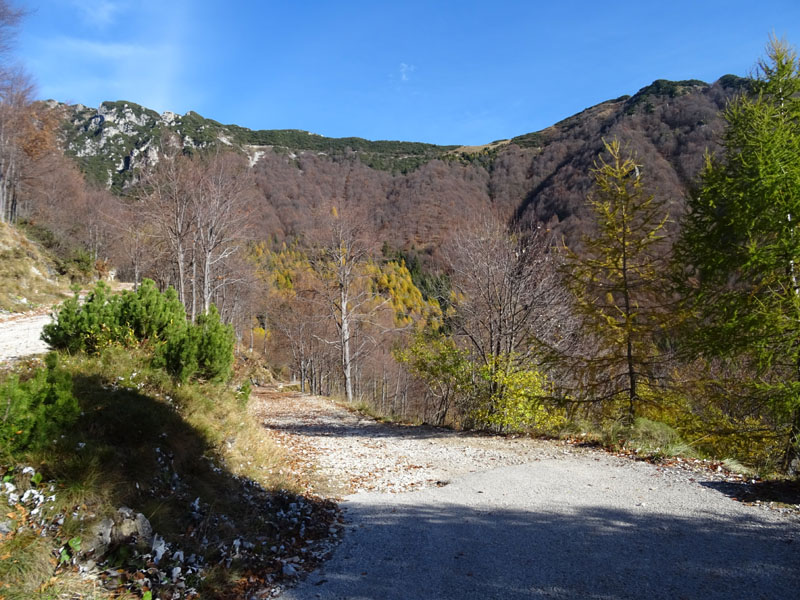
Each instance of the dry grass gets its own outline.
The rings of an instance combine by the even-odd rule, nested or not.
[[[84,600],[109,600],[113,598],[120,600],[132,599],[137,597],[129,594],[120,595],[103,589],[94,581],[81,576],[70,567],[59,567],[51,541],[27,529],[21,533],[0,539],[0,597],[4,600],[52,600],[62,598],[80,598]]]
[[[285,452],[275,445],[264,429],[250,412],[245,401],[232,392],[228,391],[213,398],[194,398],[183,414],[189,424],[207,438],[232,474],[250,479],[268,490],[288,490],[294,492],[299,491],[296,483],[280,472],[282,467],[286,462]]]
[[[49,541],[38,536],[35,532],[25,531],[16,535],[7,537],[0,542],[0,583],[0,596],[10,600],[17,598],[34,598],[37,590],[47,583],[55,570],[56,564],[55,558],[51,555],[52,549]]]
[[[0,223],[0,310],[10,312],[22,312],[48,306],[61,301],[69,292],[68,282],[56,274],[54,263],[41,248],[16,229],[4,223]]]
[[[489,151],[497,149],[509,144],[511,140],[498,140],[485,145],[462,146],[448,152],[447,154],[455,155],[466,154],[478,154],[485,151]]]

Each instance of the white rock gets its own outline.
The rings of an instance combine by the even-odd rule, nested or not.
[[[166,541],[157,534],[154,535],[152,549],[154,562],[157,564],[163,556],[167,549]]]

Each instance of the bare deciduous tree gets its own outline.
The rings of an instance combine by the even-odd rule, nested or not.
[[[249,217],[246,207],[246,200],[253,187],[252,180],[247,170],[247,165],[241,157],[231,154],[217,154],[207,160],[200,160],[195,165],[195,175],[192,194],[195,238],[195,255],[201,268],[202,288],[201,294],[203,311],[208,311],[213,295],[228,281],[218,270],[239,248],[239,242],[244,237]]]
[[[31,128],[34,115],[31,109],[31,99],[32,87],[26,75],[20,71],[12,76],[0,69],[0,76],[5,80],[0,83],[0,222],[15,222],[18,212],[19,190],[28,157],[25,144],[27,131]]]
[[[143,178],[141,199],[146,217],[156,226],[167,243],[172,257],[172,262],[176,270],[176,285],[180,301],[187,306],[187,294],[186,289],[188,260],[191,249],[195,224],[192,198],[189,192],[194,184],[188,158],[182,155],[173,140],[167,140],[163,146],[159,161],[151,171]]]
[[[137,202],[132,202],[128,199],[115,197],[116,206],[112,213],[110,220],[110,226],[115,233],[114,246],[117,267],[125,269],[125,274],[133,279],[134,289],[137,289],[145,274],[158,262],[163,259],[163,252],[164,246],[157,234],[157,230],[150,220],[142,219],[140,214],[141,208]]]
[[[330,216],[327,241],[317,247],[311,258],[311,267],[322,284],[311,291],[312,297],[335,325],[337,336],[333,339],[324,339],[325,342],[336,347],[340,353],[342,374],[347,402],[353,401],[353,367],[367,350],[373,340],[364,330],[363,326],[371,314],[375,312],[380,304],[367,283],[368,276],[365,267],[370,257],[369,248],[366,242],[363,222],[351,215],[342,215],[334,208]]]
[[[45,116],[45,111],[34,109],[32,105],[33,84],[25,71],[11,60],[10,54],[20,21],[24,15],[24,11],[16,8],[5,0],[0,0],[0,222],[13,222],[17,220],[20,186],[28,160],[38,158],[45,149],[42,144],[50,145],[50,136],[39,134],[53,126]]]
[[[231,154],[219,154],[191,158],[180,153],[180,148],[176,140],[167,140],[162,147],[164,151],[156,165],[142,180],[140,197],[147,219],[153,226],[153,230],[166,244],[175,273],[171,279],[177,288],[179,297],[193,320],[199,310],[206,312],[214,301],[223,316],[239,318],[242,308],[233,289],[250,279],[244,264],[234,258],[246,236],[249,219],[248,200],[254,187],[246,162],[241,157]]]
[[[536,340],[554,337],[562,324],[559,312],[564,303],[565,293],[559,282],[557,266],[559,259],[556,253],[551,251],[552,241],[548,232],[541,228],[533,231],[510,233],[500,222],[487,220],[456,236],[446,249],[446,256],[452,276],[452,284],[455,295],[455,333],[464,339],[482,364],[491,369],[498,367],[497,357],[509,357],[511,365],[531,364],[537,348]]]

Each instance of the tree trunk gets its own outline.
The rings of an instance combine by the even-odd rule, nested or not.
[[[191,313],[191,322],[195,323],[197,312],[197,304],[196,300],[197,296],[197,267],[196,254],[193,248],[192,255],[192,277],[191,288],[192,292]]]
[[[621,231],[622,243],[622,268],[621,272],[622,278],[622,289],[624,300],[624,314],[626,334],[626,358],[629,383],[629,403],[627,419],[629,425],[633,425],[635,418],[635,404],[638,398],[637,393],[637,384],[635,366],[633,354],[633,345],[631,327],[632,313],[630,291],[628,280],[627,225],[628,226],[627,215],[623,206]]]
[[[140,275],[139,266],[138,262],[134,262],[134,292],[138,291],[139,287]]]
[[[382,374],[381,397],[381,413],[386,415],[386,402],[387,396],[386,392],[387,386],[387,378],[386,371],[384,363]]]
[[[784,458],[784,471],[789,475],[794,477],[800,474],[800,408],[796,408],[793,412],[792,424],[790,430],[789,439]]]
[[[204,253],[203,260],[203,293],[202,291],[203,299],[203,311],[207,312],[211,303],[211,257]]]
[[[263,327],[264,331],[263,342],[263,354],[266,359],[268,347],[267,340],[268,316],[265,312],[264,316]]]
[[[343,373],[346,399],[349,404],[353,399],[351,372],[352,370],[350,350],[350,316],[347,304],[349,299],[347,293],[346,287],[343,285],[341,289],[341,340],[342,362],[342,369]]]
[[[176,260],[178,272],[178,292],[179,298],[184,307],[186,306],[185,279],[185,251],[182,242],[178,241],[176,249]]]

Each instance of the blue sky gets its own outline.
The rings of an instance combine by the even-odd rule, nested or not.
[[[410,140],[446,144],[480,144],[538,130],[596,103],[636,91],[658,78],[714,80],[727,73],[747,75],[761,56],[771,31],[800,47],[800,0],[693,0],[618,2],[470,0],[380,1],[240,0],[30,0],[16,3],[30,10],[20,32],[16,53],[38,84],[38,97],[96,106],[104,100],[129,100],[157,110],[183,113],[192,110],[215,120],[256,129],[299,128],[328,136]]]

